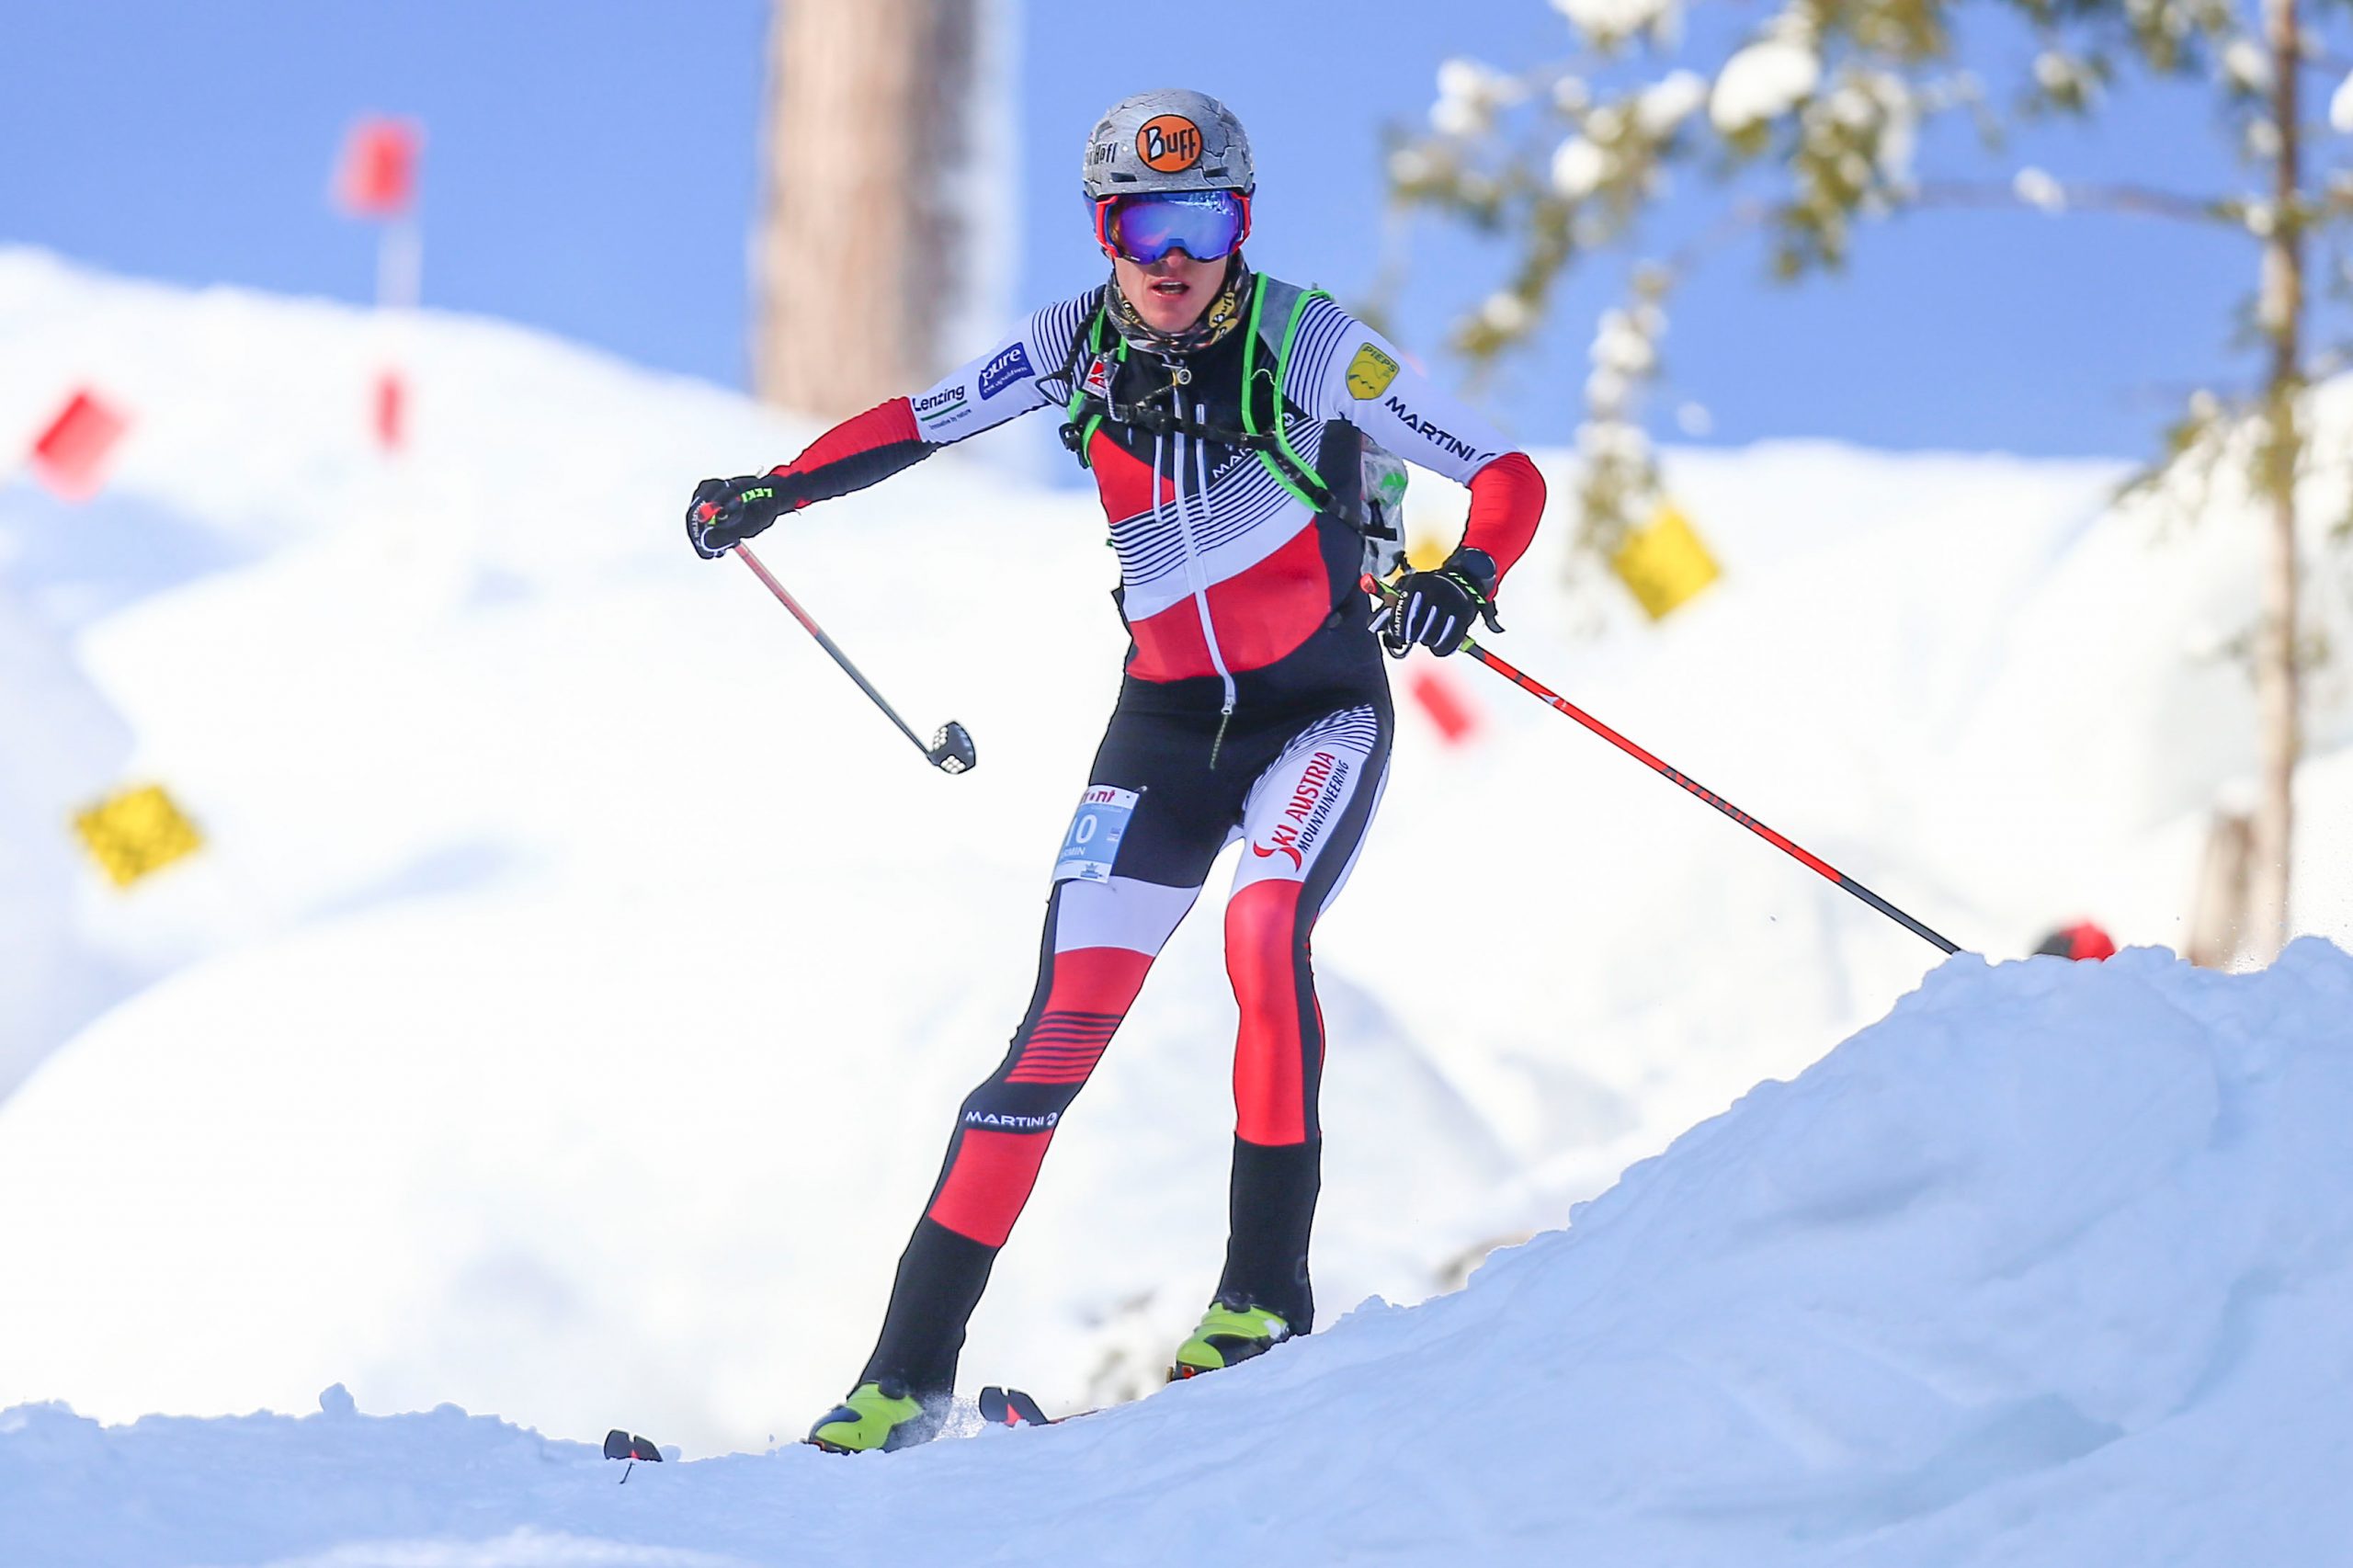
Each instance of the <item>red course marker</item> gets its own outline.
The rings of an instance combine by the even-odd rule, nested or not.
[[[1480,723],[1478,710],[1455,679],[1428,664],[1417,662],[1406,677],[1407,690],[1439,731],[1442,738],[1449,744],[1461,744],[1474,733]]]
[[[30,468],[36,478],[62,499],[75,502],[87,501],[102,488],[106,463],[128,426],[127,417],[85,388],[77,390],[32,447]]]
[[[372,116],[357,122],[348,133],[334,187],[337,204],[353,216],[387,220],[405,215],[414,204],[422,131],[414,120]]]

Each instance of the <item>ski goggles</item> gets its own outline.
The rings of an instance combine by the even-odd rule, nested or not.
[[[1127,195],[1104,199],[1096,203],[1096,233],[1105,253],[1148,265],[1180,248],[1196,261],[1219,260],[1245,240],[1250,230],[1250,198],[1230,189]]]

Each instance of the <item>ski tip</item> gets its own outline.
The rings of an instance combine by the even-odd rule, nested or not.
[[[984,1422],[993,1425],[1014,1426],[1051,1425],[1052,1421],[1043,1414],[1042,1409],[1031,1396],[1020,1390],[991,1385],[983,1389],[980,1395],[980,1411]]]
[[[634,1436],[623,1429],[617,1428],[609,1430],[604,1441],[603,1452],[606,1459],[663,1462],[663,1457],[657,1446],[642,1436]]]

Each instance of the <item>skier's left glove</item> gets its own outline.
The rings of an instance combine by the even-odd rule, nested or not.
[[[1410,572],[1394,585],[1395,598],[1383,606],[1374,624],[1390,656],[1402,659],[1415,644],[1427,646],[1441,657],[1457,650],[1476,619],[1493,631],[1503,631],[1492,602],[1499,574],[1493,559],[1483,549],[1461,547],[1437,570]]]
[[[804,502],[790,474],[775,473],[728,480],[706,479],[698,485],[686,513],[686,528],[690,542],[703,559],[716,559],[734,546],[763,532],[779,515],[798,508]]]

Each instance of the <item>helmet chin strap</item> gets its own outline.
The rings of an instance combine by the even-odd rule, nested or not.
[[[1159,355],[1193,353],[1211,347],[1231,334],[1245,319],[1253,276],[1237,247],[1229,256],[1224,279],[1199,316],[1188,326],[1175,333],[1164,332],[1147,324],[1119,285],[1116,269],[1108,291],[1112,303],[1111,315],[1116,329],[1131,347]]]

